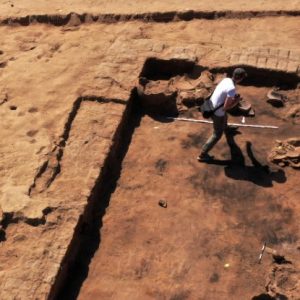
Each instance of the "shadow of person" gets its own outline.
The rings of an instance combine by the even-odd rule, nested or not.
[[[247,153],[251,161],[252,165],[248,167],[245,163],[245,159],[243,154],[239,146],[235,143],[234,136],[238,133],[232,132],[227,132],[226,135],[227,141],[230,148],[231,154],[231,163],[224,168],[225,175],[230,178],[237,180],[249,181],[257,185],[264,187],[273,187],[273,181],[280,183],[284,183],[286,181],[286,177],[284,171],[280,169],[276,171],[271,171],[268,165],[263,165],[256,159],[254,154],[252,150],[252,144],[248,141],[246,144]]]
[[[232,127],[228,127],[226,131],[225,132],[226,139],[228,144],[230,148],[231,158],[230,160],[222,160],[214,159],[206,164],[211,164],[227,166],[227,167],[232,166],[245,166],[245,160],[242,152],[238,145],[235,143],[234,136],[240,134],[241,134],[237,129],[237,128]]]

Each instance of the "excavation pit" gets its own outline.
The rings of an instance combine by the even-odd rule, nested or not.
[[[109,297],[120,299],[130,296],[134,299],[142,299],[159,295],[169,298],[187,295],[192,298],[198,296],[208,299],[215,299],[216,295],[221,299],[252,298],[254,290],[262,290],[266,274],[256,264],[258,250],[263,240],[277,246],[285,243],[294,248],[298,241],[297,222],[291,207],[296,198],[297,188],[286,197],[285,189],[297,183],[297,173],[279,168],[269,163],[267,157],[275,138],[297,134],[298,127],[280,117],[281,111],[269,105],[265,99],[270,87],[238,86],[239,93],[253,105],[258,113],[256,118],[246,121],[252,123],[279,125],[279,130],[242,128],[232,134],[229,148],[224,139],[213,150],[217,155],[216,161],[210,165],[200,164],[196,158],[211,129],[210,125],[175,122],[171,122],[145,105],[135,89],[115,140],[115,145],[107,158],[105,167],[93,191],[85,214],[78,225],[64,265],[65,274],[58,277],[50,298],[59,299],[79,299]],[[196,109],[186,107],[184,114],[189,114],[196,118],[202,118]],[[161,198],[168,202],[168,206],[163,210],[157,204]],[[155,87],[158,93],[163,94],[166,82]],[[181,85],[185,74],[174,75]],[[240,117],[230,117],[230,121],[240,122]],[[249,277],[254,275],[255,279],[249,286]],[[292,96],[295,90],[286,90]],[[154,285],[159,278],[160,286]],[[217,275],[218,280],[210,280]],[[265,268],[268,262],[263,262]]]

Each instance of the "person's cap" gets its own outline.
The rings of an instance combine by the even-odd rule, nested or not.
[[[247,77],[247,73],[246,73],[245,69],[241,68],[237,68],[235,69],[234,69],[233,73],[233,77],[236,78],[242,78]]]

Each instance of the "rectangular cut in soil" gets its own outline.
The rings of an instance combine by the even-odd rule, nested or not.
[[[231,153],[223,138],[213,151],[221,161],[217,164],[210,165],[198,163],[196,159],[201,146],[210,133],[210,125],[176,122],[159,122],[147,116],[142,118],[140,126],[135,129],[129,149],[122,165],[122,172],[115,191],[112,195],[100,232],[100,245],[89,266],[88,278],[84,281],[78,299],[203,299],[207,300],[224,299],[250,299],[264,289],[270,257],[266,257],[261,265],[257,264],[257,258],[263,241],[276,245],[287,243],[294,247],[298,237],[298,222],[293,215],[298,211],[296,200],[299,189],[290,190],[297,183],[297,173],[279,170],[272,165],[269,174],[264,167],[267,163],[266,157],[276,138],[283,138],[288,133],[293,134],[295,128],[275,117],[276,113],[262,113],[274,110],[263,100],[267,89],[249,87],[245,87],[239,92],[262,112],[258,118],[247,122],[254,123],[277,124],[286,130],[273,131],[254,129],[240,129],[240,133],[234,137],[234,144]],[[167,209],[158,205],[159,200],[167,200]],[[228,162],[232,156],[239,161],[232,166]],[[284,212],[290,211],[288,220]],[[231,121],[239,122],[241,120],[232,118]]]

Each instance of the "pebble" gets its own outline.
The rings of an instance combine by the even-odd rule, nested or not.
[[[162,207],[165,208],[167,208],[167,201],[165,200],[159,200],[158,204]]]

